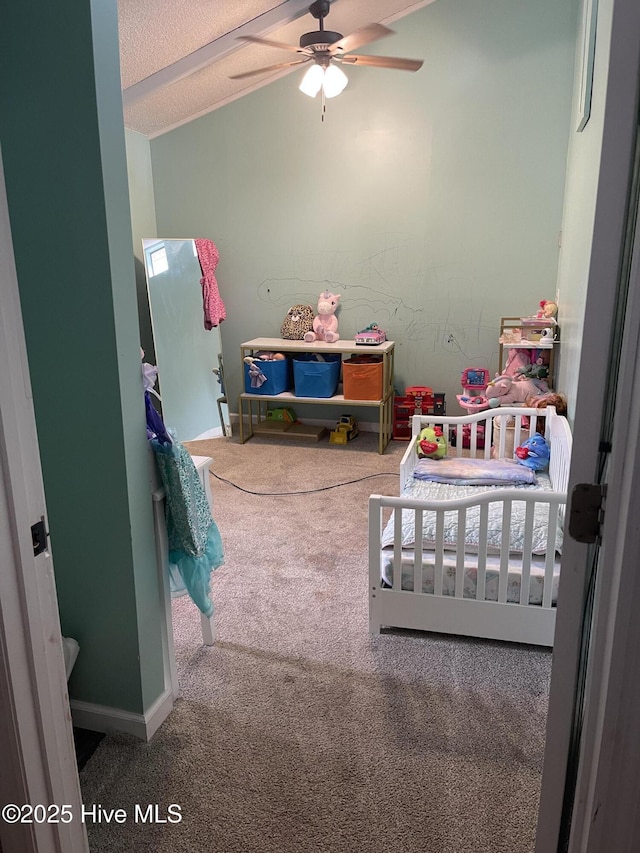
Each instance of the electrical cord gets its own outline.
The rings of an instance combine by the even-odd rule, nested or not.
[[[391,476],[398,477],[398,472],[382,472],[364,476],[360,478],[331,485],[313,489],[290,492],[258,492],[244,488],[221,476],[210,470],[210,472],[216,479],[245,493],[257,496],[292,496],[316,493],[357,483],[373,478],[381,476]]]

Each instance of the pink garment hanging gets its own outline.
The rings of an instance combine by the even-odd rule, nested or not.
[[[195,244],[203,276],[200,281],[202,287],[204,318],[204,326],[208,331],[219,325],[226,317],[226,310],[219,292],[215,272],[219,258],[219,253],[214,243],[207,239],[195,239]]]

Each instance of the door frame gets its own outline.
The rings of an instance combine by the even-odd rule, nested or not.
[[[35,557],[31,529],[41,518],[48,529],[39,453],[1,155],[0,150],[0,365],[0,487],[0,700],[0,753],[4,760],[0,777],[0,804],[50,806],[46,812],[49,822],[34,813],[31,823],[0,820],[0,847],[27,853],[84,853],[89,850],[85,826],[81,817],[82,804],[73,737],[51,550],[48,546]],[[55,810],[66,805],[65,813]]]
[[[640,682],[637,676],[637,662],[640,656],[640,578],[636,561],[640,552],[640,367],[640,220],[636,220],[634,250],[631,267],[631,290],[627,309],[623,356],[619,382],[627,390],[616,411],[613,444],[621,450],[612,457],[610,466],[592,636],[588,662],[585,712],[568,851],[616,850],[625,853],[640,849],[640,821],[636,815],[640,792],[640,726]]]
[[[619,722],[640,706],[640,695],[635,680],[624,679],[634,647],[638,649],[638,620],[629,617],[640,608],[640,588],[635,578],[640,540],[637,527],[640,511],[639,380],[636,368],[640,342],[640,279],[637,252],[629,271],[629,285],[619,374],[611,375],[611,355],[615,349],[617,299],[636,212],[631,195],[638,134],[638,108],[640,96],[640,4],[635,0],[614,0],[610,34],[599,28],[598,38],[611,37],[603,133],[590,261],[577,397],[569,491],[578,483],[598,482],[598,459],[606,456],[604,480],[608,485],[599,549],[565,536],[549,704],[545,757],[536,842],[536,853],[639,849],[639,825],[633,826],[635,808],[622,809],[621,786],[608,784],[613,770],[638,795],[638,781],[631,785],[629,758],[639,761],[640,734],[629,727],[619,730]],[[574,714],[581,715],[575,700],[581,669],[582,622],[590,569],[597,565],[595,606],[588,648],[581,740],[575,750],[578,761],[574,792],[568,762],[574,736]],[[612,384],[617,389],[610,454],[600,447],[608,416],[603,405]],[[606,826],[610,836],[601,836],[601,827]],[[634,830],[636,847],[628,845]]]

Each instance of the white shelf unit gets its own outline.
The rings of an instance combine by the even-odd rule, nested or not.
[[[505,367],[505,350],[538,350],[548,353],[548,367],[549,373],[546,381],[551,389],[554,385],[555,349],[559,342],[560,327],[555,323],[552,327],[555,336],[552,341],[541,340],[533,338],[541,329],[549,327],[548,321],[542,320],[539,326],[532,323],[524,323],[521,317],[502,317],[500,325],[499,350],[499,371],[503,371]],[[518,333],[525,338],[512,343],[504,342],[505,338]]]
[[[333,343],[300,341],[277,338],[257,338],[241,344],[241,374],[244,382],[244,358],[262,350],[286,353],[308,353],[352,355],[376,355],[382,357],[383,367],[382,396],[380,400],[356,400],[345,398],[342,392],[328,398],[296,396],[292,390],[275,395],[253,394],[244,392],[239,395],[239,420],[240,442],[244,443],[257,432],[268,432],[273,434],[274,430],[265,426],[267,422],[263,416],[268,403],[276,403],[279,408],[295,405],[337,405],[347,407],[377,408],[379,415],[379,453],[383,454],[392,436],[394,356],[394,341],[387,341],[379,345],[357,345],[355,341],[339,340]],[[290,429],[280,435],[295,434]],[[245,425],[245,406],[248,417]],[[254,424],[254,410],[257,419]]]

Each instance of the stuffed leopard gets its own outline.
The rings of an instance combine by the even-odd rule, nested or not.
[[[281,327],[281,338],[291,340],[303,340],[306,333],[313,330],[313,321],[315,314],[314,308],[310,305],[297,304],[291,307],[283,321]]]

